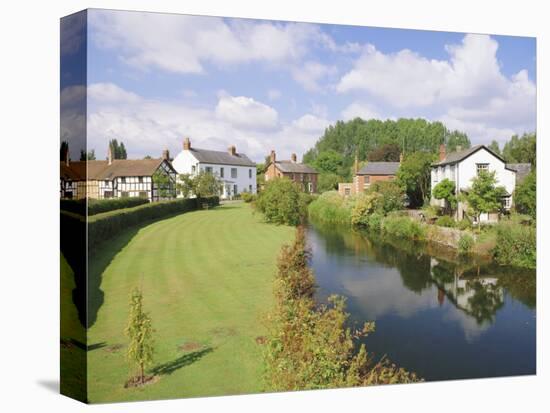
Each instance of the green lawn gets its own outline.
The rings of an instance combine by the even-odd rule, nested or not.
[[[97,286],[90,289],[92,308],[98,308],[88,335],[88,378],[89,400],[95,402],[154,399],[248,393],[262,391],[262,367],[261,346],[254,340],[265,332],[264,318],[272,303],[272,283],[276,268],[276,258],[282,245],[292,240],[294,230],[289,227],[264,224],[248,205],[239,203],[202,211],[191,212],[154,223],[138,230],[131,230],[104,244],[100,252],[90,260],[90,273]],[[155,369],[161,380],[139,389],[125,389],[124,384],[129,375],[124,347],[116,351],[116,345],[127,345],[123,331],[127,322],[129,292],[136,286],[141,286],[144,294],[144,304],[152,319],[156,340]]]

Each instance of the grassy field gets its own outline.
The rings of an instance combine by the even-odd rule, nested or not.
[[[90,260],[91,284],[97,286],[90,288],[92,313],[88,339],[88,378],[89,400],[95,402],[153,399],[248,393],[262,391],[262,367],[261,346],[255,340],[265,332],[264,318],[272,303],[272,284],[277,256],[281,245],[290,241],[294,233],[291,227],[264,224],[248,205],[238,203],[219,207],[212,210],[191,212],[154,223],[138,230],[131,230],[105,243],[97,255]],[[144,306],[152,318],[156,344],[155,362],[151,371],[158,375],[159,381],[141,388],[125,389],[124,384],[130,375],[125,357],[126,338],[123,333],[128,318],[128,300],[131,289],[140,285],[144,295]]]

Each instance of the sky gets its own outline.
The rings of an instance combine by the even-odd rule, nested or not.
[[[261,161],[273,148],[282,159],[296,152],[300,158],[321,137],[326,127],[340,120],[348,120],[358,116],[364,119],[424,118],[431,121],[441,121],[450,129],[466,132],[473,143],[489,144],[493,138],[502,144],[514,134],[536,131],[536,42],[534,38],[364,27],[104,10],[89,10],[87,25],[87,117],[88,148],[94,148],[99,159],[105,156],[109,139],[116,138],[124,142],[130,158],[159,155],[166,147],[174,157],[181,150],[184,137],[189,137],[194,147],[223,150],[232,145],[256,161]],[[61,96],[70,94],[71,83],[67,82]]]

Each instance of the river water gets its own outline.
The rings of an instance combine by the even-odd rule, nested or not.
[[[341,228],[310,224],[307,231],[309,246],[312,252],[312,263],[318,286],[317,299],[323,303],[330,294],[338,294],[347,297],[347,307],[351,322],[359,326],[366,321],[376,321],[376,331],[364,339],[368,351],[380,357],[385,355],[398,365],[416,373],[428,381],[532,374],[536,374],[536,293],[534,272],[496,266],[481,260],[459,258],[452,252],[405,240],[385,239]]]

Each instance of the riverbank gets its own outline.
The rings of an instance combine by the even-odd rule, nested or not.
[[[103,294],[96,320],[89,330],[88,373],[89,400],[93,402],[121,401],[254,393],[262,390],[262,354],[257,339],[265,334],[264,316],[273,303],[273,276],[276,271],[276,258],[282,246],[294,238],[294,228],[266,224],[249,206],[242,203],[231,203],[214,209],[190,212],[157,222],[142,228],[134,234],[122,234],[106,242],[90,263],[90,272],[100,278],[97,294]],[[155,342],[155,357],[151,372],[160,377],[156,383],[141,388],[125,389],[124,384],[129,374],[125,356],[127,339],[124,335],[128,311],[128,296],[134,286],[142,286],[145,308],[152,318]],[[89,297],[92,303],[98,297]]]
[[[499,264],[535,269],[536,263],[536,229],[531,225],[524,225],[521,216],[514,215],[496,224],[483,227],[480,231],[471,229],[462,229],[439,225],[422,222],[417,218],[410,216],[406,210],[400,211],[395,211],[385,214],[378,212],[367,212],[355,206],[366,201],[359,196],[343,197],[334,191],[323,194],[310,204],[308,210],[308,215],[311,220],[319,223],[331,225],[341,225],[363,229],[372,233],[425,242],[449,248],[457,254],[475,256],[492,260]]]

